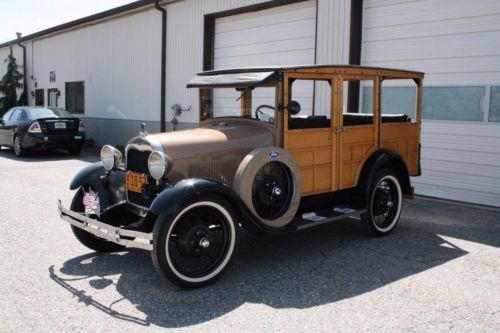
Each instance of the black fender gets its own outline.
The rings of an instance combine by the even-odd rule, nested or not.
[[[391,170],[397,174],[401,184],[403,193],[412,195],[413,191],[411,185],[409,172],[406,163],[400,154],[394,151],[384,149],[380,149],[371,155],[365,163],[362,170],[358,184],[358,188],[362,190],[364,194],[369,194],[370,187],[379,170],[386,168]]]
[[[70,189],[75,190],[85,185],[91,185],[94,190],[98,193],[101,207],[103,211],[109,204],[109,194],[104,185],[101,179],[102,177],[106,176],[107,172],[103,167],[102,162],[95,162],[85,167],[78,172],[74,177],[70,184]]]
[[[179,213],[184,206],[190,201],[202,195],[217,195],[226,199],[238,215],[239,221],[245,229],[251,232],[265,232],[268,228],[259,221],[250,211],[235,191],[227,186],[218,182],[211,180],[194,178],[196,179],[187,179],[180,181],[174,185],[167,187],[161,192],[157,196],[153,201],[150,207],[150,212],[158,216],[174,216]]]

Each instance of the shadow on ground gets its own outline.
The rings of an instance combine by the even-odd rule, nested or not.
[[[71,155],[65,150],[53,150],[49,151],[41,150],[29,151],[25,157],[17,157],[12,149],[2,147],[0,150],[0,157],[16,161],[29,163],[38,162],[58,161],[71,160],[80,160],[86,162],[95,162],[99,160],[98,151],[94,148],[84,149],[80,155]]]
[[[293,234],[256,237],[243,234],[240,240],[239,253],[226,275],[214,285],[201,289],[188,291],[177,288],[157,275],[152,265],[149,253],[137,250],[115,254],[101,255],[91,253],[68,260],[59,270],[49,267],[50,277],[86,304],[93,306],[113,317],[143,325],[153,324],[165,327],[183,327],[208,321],[228,313],[248,302],[266,305],[275,308],[307,308],[334,302],[362,294],[461,257],[467,252],[444,240],[441,235],[473,241],[500,247],[500,235],[498,228],[499,212],[475,213],[474,209],[419,200],[408,203],[399,228],[390,236],[382,238],[370,238],[365,235],[359,221],[348,220]],[[100,304],[88,295],[104,288],[113,288],[146,316],[143,320],[113,310],[113,303],[109,305]],[[71,276],[89,279],[88,291],[74,289],[71,285]],[[121,274],[116,284],[106,277]]]

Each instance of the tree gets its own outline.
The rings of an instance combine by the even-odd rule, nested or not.
[[[0,97],[0,116],[4,114],[7,110],[14,106],[19,105],[19,101],[17,99],[17,88],[23,88],[22,80],[24,75],[18,70],[18,66],[15,58],[13,55],[12,47],[10,47],[10,53],[4,61],[7,65],[7,71],[0,81],[0,95],[3,97]]]

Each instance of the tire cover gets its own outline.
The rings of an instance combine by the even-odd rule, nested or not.
[[[290,223],[297,211],[301,200],[301,188],[300,171],[293,157],[287,152],[281,148],[275,147],[268,147],[264,148],[257,148],[252,151],[243,159],[238,168],[233,183],[233,188],[251,211],[262,223],[271,228],[280,228]],[[256,211],[253,205],[252,198],[252,185],[256,175],[260,168],[269,162],[281,162],[289,169],[293,184],[293,191],[288,209],[284,214],[277,218],[272,220],[261,218]]]

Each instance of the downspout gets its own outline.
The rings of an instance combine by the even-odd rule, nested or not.
[[[161,46],[161,108],[160,106],[161,112],[160,117],[161,121],[160,128],[161,132],[166,132],[166,118],[165,120],[166,111],[165,109],[166,103],[165,99],[166,95],[166,40],[166,34],[167,14],[165,9],[160,6],[160,0],[155,0],[155,8],[161,12],[162,16],[162,30],[161,39],[162,37]]]
[[[25,105],[29,104],[28,103],[27,98],[27,83],[26,54],[26,48],[20,41],[16,44],[19,46],[23,49],[23,91],[21,95],[19,100],[20,104]],[[17,35],[17,39],[20,40],[22,34],[18,32]]]

